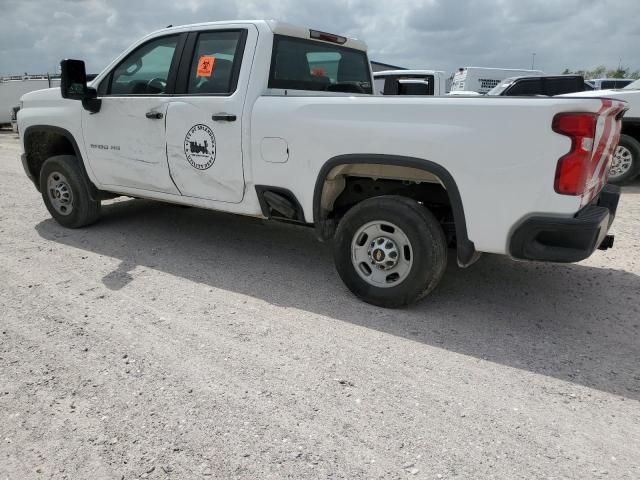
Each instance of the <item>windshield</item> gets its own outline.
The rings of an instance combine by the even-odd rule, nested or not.
[[[635,81],[623,88],[623,89],[630,90],[640,90],[640,79]]]
[[[269,88],[275,88],[297,90],[328,91],[373,94],[369,64],[366,52],[328,43],[308,40],[292,37],[277,35],[274,42],[269,83]]]
[[[514,81],[514,78],[509,78],[502,81],[496,86],[487,93],[487,95],[498,96],[502,94]]]

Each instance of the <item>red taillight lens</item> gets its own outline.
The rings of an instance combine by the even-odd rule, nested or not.
[[[592,155],[598,115],[591,113],[568,113],[557,115],[553,121],[552,127],[555,132],[571,138],[572,144],[570,152],[560,159],[557,166],[554,186],[556,193],[576,196],[584,194],[591,170]]]

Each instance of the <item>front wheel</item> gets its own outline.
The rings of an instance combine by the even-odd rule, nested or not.
[[[615,151],[610,168],[608,181],[613,184],[622,185],[631,181],[637,176],[640,171],[640,142],[628,135],[623,134]]]
[[[382,196],[368,199],[351,208],[339,223],[334,241],[334,261],[339,274],[346,285],[356,296],[369,303],[388,308],[398,307],[415,302],[433,290],[442,278],[447,263],[447,246],[444,232],[435,217],[423,206],[411,199],[399,196]]]
[[[90,191],[91,186],[90,181],[81,167],[77,158],[69,155],[62,155],[49,158],[44,163],[40,172],[40,189],[45,205],[53,218],[62,225],[69,228],[79,228],[95,222],[99,218],[100,210],[100,201],[92,198]]]

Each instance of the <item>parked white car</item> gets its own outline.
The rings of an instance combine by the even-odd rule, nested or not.
[[[581,92],[570,94],[570,96],[587,97],[606,97],[627,102],[628,109],[622,121],[622,127],[620,139],[611,166],[609,181],[615,184],[625,184],[634,180],[640,173],[640,80],[637,80],[621,89],[609,90],[598,90]]]
[[[36,185],[50,214],[63,226],[78,229],[99,219],[101,200],[121,194],[313,226],[320,240],[332,240],[337,271],[350,290],[367,302],[386,307],[405,305],[426,295],[440,282],[447,265],[448,245],[455,246],[458,265],[469,266],[485,251],[521,259],[563,262],[581,261],[598,248],[610,248],[613,239],[607,233],[615,214],[620,189],[604,185],[625,102],[595,98],[382,97],[373,94],[372,75],[365,44],[359,40],[271,21],[235,21],[167,28],[150,34],[126,50],[87,86],[83,61],[62,61],[62,87],[26,94],[18,114],[24,170]]]
[[[428,70],[388,70],[386,71],[374,72],[374,89],[376,94],[385,95],[414,95],[441,96],[446,94],[446,75],[444,71]]]
[[[543,75],[543,72],[536,70],[526,70],[474,67],[461,67],[454,75],[451,87],[451,92],[462,91],[474,91],[481,94],[486,94],[500,83],[501,81],[511,77],[524,76],[536,76]]]
[[[633,79],[607,78],[602,78],[598,79],[590,79],[586,81],[596,90],[600,90],[621,89],[634,82]]]

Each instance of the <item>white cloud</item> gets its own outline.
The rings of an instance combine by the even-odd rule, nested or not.
[[[198,0],[115,0],[111,1],[85,0],[0,0],[0,74],[55,71],[61,58],[84,58],[90,71],[98,71],[127,46],[150,31],[170,25],[241,18],[274,18],[363,39],[368,43],[372,59],[410,67],[452,70],[464,64],[503,67],[530,67],[532,52],[536,53],[536,65],[548,72],[558,72],[566,68],[589,68],[601,64],[616,66],[619,61],[635,70],[640,69],[640,1],[634,0],[453,0],[231,0],[224,1]]]

